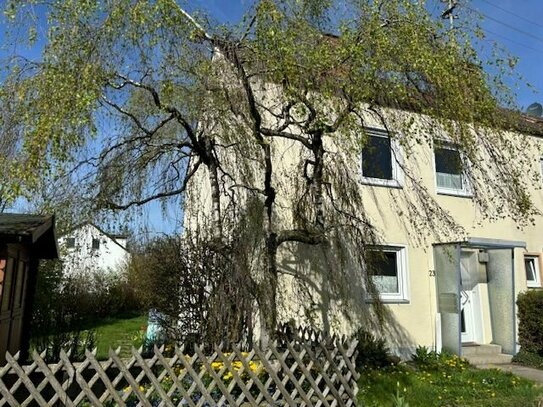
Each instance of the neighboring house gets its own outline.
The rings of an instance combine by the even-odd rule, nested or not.
[[[39,259],[53,259],[58,257],[57,241],[55,235],[55,224],[53,216],[46,216],[5,213],[0,215],[0,364],[4,363],[6,351],[14,355],[19,351],[23,352],[19,360],[25,360],[28,351],[30,324],[32,312],[32,303],[36,287]]]
[[[517,336],[516,299],[519,292],[542,287],[543,231],[543,216],[537,216],[521,230],[513,219],[500,215],[500,208],[495,208],[496,216],[490,219],[483,217],[472,199],[473,192],[458,163],[463,158],[456,146],[445,143],[413,145],[408,159],[383,127],[380,118],[369,113],[364,118],[369,139],[352,166],[350,177],[358,180],[364,199],[361,209],[370,220],[383,243],[379,248],[384,254],[378,262],[372,279],[387,310],[386,325],[382,334],[396,353],[408,356],[418,344],[439,350],[446,348],[458,354],[467,353],[465,346],[493,344],[500,345],[502,352],[511,355],[518,352]],[[281,250],[279,266],[285,272],[279,287],[285,292],[278,316],[284,321],[294,320],[303,325],[308,314],[306,304],[301,304],[294,279],[289,277],[296,268],[317,267],[318,261],[311,261],[316,251],[308,245],[305,250]],[[194,229],[203,226],[211,213],[211,192],[203,175],[189,184],[185,212],[185,228]],[[293,187],[288,177],[299,170],[300,149],[293,143],[274,143],[274,167],[285,179],[273,180],[279,195]],[[526,145],[523,159],[530,163],[534,172],[541,173],[543,142],[543,121],[532,119],[531,134],[511,133],[511,137]],[[420,222],[427,210],[431,210],[430,201],[436,203],[458,228],[427,231]],[[348,334],[358,327],[371,326],[362,318],[348,321],[327,307],[334,320],[330,325],[333,330]],[[527,181],[527,190],[536,208],[543,212],[543,173],[538,181]],[[406,180],[404,169],[410,169],[429,196],[428,202],[416,202],[413,182]],[[359,303],[371,304],[372,299],[367,293],[360,293]],[[364,278],[359,272],[359,281],[352,280],[352,286],[361,285]],[[334,151],[333,140],[327,139],[327,151]],[[319,315],[313,314],[312,319],[319,321]],[[315,278],[314,285],[322,284]],[[288,215],[288,206],[282,206]]]
[[[92,223],[85,223],[74,228],[70,231],[59,238],[59,246],[61,249],[61,258],[63,262],[64,271],[66,275],[72,275],[80,273],[87,273],[100,270],[107,273],[115,273],[121,270],[126,264],[129,259],[130,255],[127,249],[127,239],[125,235],[117,235],[108,233]]]

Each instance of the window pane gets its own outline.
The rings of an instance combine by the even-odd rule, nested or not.
[[[436,179],[438,187],[448,189],[461,190],[463,189],[463,181],[461,157],[459,151],[451,149],[441,148],[435,148]]]
[[[364,177],[384,179],[392,179],[392,163],[390,139],[387,137],[369,136],[367,142],[362,151],[362,171]]]
[[[373,264],[374,270],[372,278],[376,288],[381,294],[386,293],[399,293],[398,281],[397,260],[397,256],[396,252],[384,252],[382,253],[376,253],[373,260]]]
[[[442,173],[437,172],[437,187],[443,188],[461,190],[463,189],[462,175]]]
[[[74,248],[75,246],[75,238],[67,238],[66,242],[66,246],[69,248]]]
[[[440,173],[460,175],[462,174],[462,164],[460,155],[459,151],[450,149],[440,148],[435,148],[435,158],[436,172]]]
[[[99,239],[92,239],[92,248],[95,249],[99,249],[100,245],[100,243]]]
[[[527,281],[531,282],[535,282],[536,280],[535,259],[531,258],[525,258],[525,268]]]

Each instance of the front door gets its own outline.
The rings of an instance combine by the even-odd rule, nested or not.
[[[463,343],[473,342],[477,342],[477,329],[476,322],[478,319],[476,313],[481,311],[477,305],[477,287],[478,283],[476,254],[475,252],[463,251],[461,254],[460,268],[461,274],[460,301],[461,311],[461,339]]]
[[[475,342],[475,332],[473,309],[473,296],[471,291],[466,291],[462,290],[460,298],[461,302],[461,337],[462,343]]]

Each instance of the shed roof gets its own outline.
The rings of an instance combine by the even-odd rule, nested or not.
[[[32,247],[33,257],[45,259],[58,258],[58,250],[55,232],[55,220],[54,215],[37,215],[9,213],[2,213],[0,216],[0,244],[15,243],[19,243],[26,244]]]

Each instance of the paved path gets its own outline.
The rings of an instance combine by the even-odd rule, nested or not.
[[[485,365],[478,365],[477,368],[486,369],[498,369],[511,372],[516,375],[525,378],[532,380],[541,384],[543,384],[543,370],[512,364],[487,364]]]

